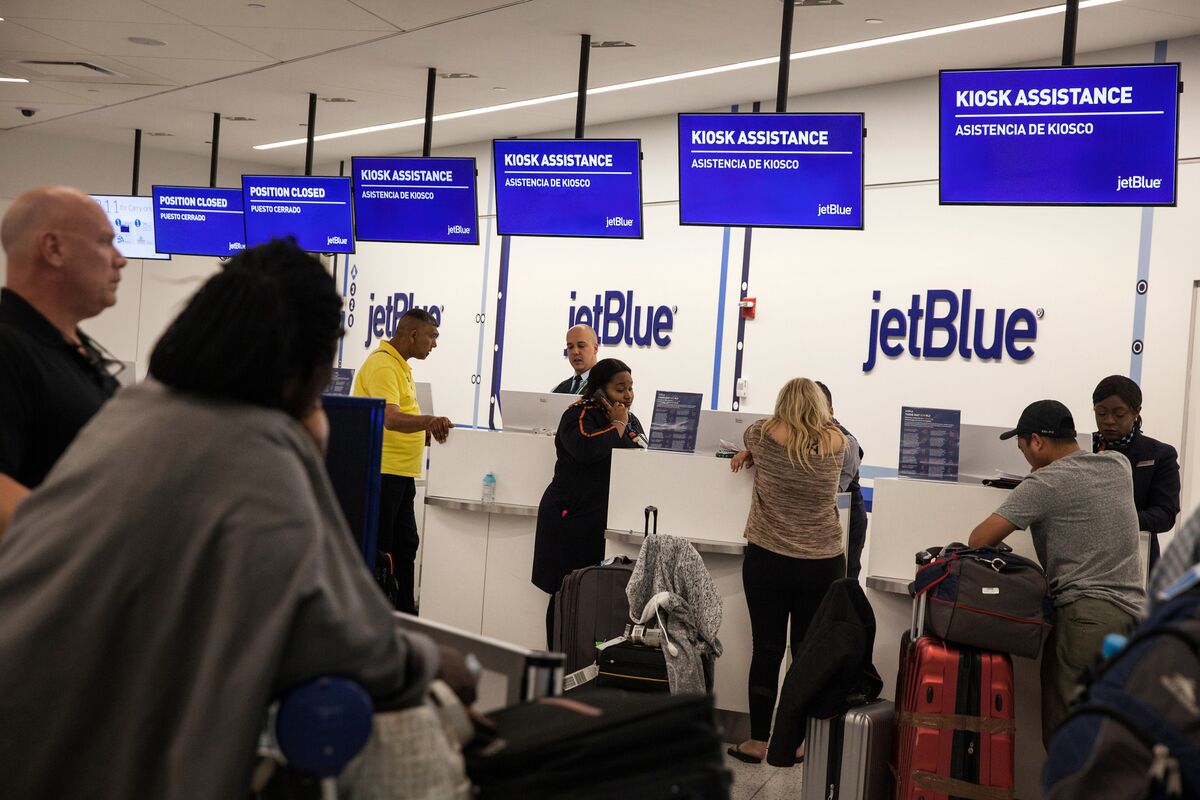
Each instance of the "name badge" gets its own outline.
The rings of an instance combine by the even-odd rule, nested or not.
[[[1137,463],[1136,466],[1138,468],[1147,467],[1151,467],[1155,465],[1155,461],[1152,459],[1148,460],[1145,460]]]

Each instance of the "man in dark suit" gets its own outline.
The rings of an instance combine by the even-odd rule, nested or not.
[[[571,328],[566,334],[566,355],[575,372],[573,376],[563,381],[551,390],[554,393],[580,394],[587,381],[590,371],[597,360],[598,339],[592,326],[580,324]]]

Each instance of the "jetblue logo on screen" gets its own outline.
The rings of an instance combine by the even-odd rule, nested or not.
[[[662,305],[636,305],[634,291],[609,290],[595,295],[592,304],[574,304],[570,306],[568,328],[581,324],[590,325],[596,332],[600,343],[607,346],[622,344],[641,347],[657,346],[666,347],[670,345],[675,315],[679,309]],[[570,301],[576,301],[576,292],[570,292]]]
[[[375,293],[370,293],[367,320],[367,333],[363,348],[370,349],[373,340],[389,338],[394,335],[399,319],[408,311],[414,308],[419,308],[428,312],[440,326],[444,306],[431,305],[419,306],[415,304],[413,293],[396,292],[387,296],[383,302],[375,303]]]
[[[875,369],[879,352],[889,358],[898,358],[906,352],[915,359],[947,359],[957,353],[964,359],[976,358],[987,361],[1000,361],[1006,353],[1013,361],[1024,362],[1034,355],[1033,347],[1022,343],[1036,341],[1041,309],[1016,308],[1010,312],[1003,308],[988,310],[983,308],[973,309],[972,289],[965,289],[959,294],[951,290],[931,289],[924,296],[913,294],[908,308],[872,308],[871,313],[867,357],[862,366],[863,373]],[[881,301],[881,291],[876,290],[871,294],[875,304]]]

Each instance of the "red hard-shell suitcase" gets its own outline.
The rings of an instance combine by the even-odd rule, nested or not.
[[[912,631],[903,635],[897,687],[897,711],[898,727],[896,759],[897,800],[946,800],[953,797],[975,800],[1011,798],[1014,784],[1014,693],[1012,664],[1008,655],[949,644],[934,637],[919,635],[924,609],[915,604]]]

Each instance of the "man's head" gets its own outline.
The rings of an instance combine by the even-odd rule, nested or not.
[[[425,359],[437,345],[438,332],[438,322],[430,313],[422,309],[415,308],[406,312],[400,319],[395,332],[389,343],[405,358]]]
[[[814,381],[815,385],[820,389],[826,400],[829,408],[829,412],[831,416],[834,414],[831,391],[828,388],[822,381]]]
[[[113,228],[99,205],[80,191],[68,187],[48,186],[28,190],[15,200],[0,223],[0,239],[7,258],[7,285],[49,317],[66,320],[73,324],[95,316],[116,303],[116,289],[126,260],[115,248]]]
[[[598,341],[595,331],[591,326],[581,324],[573,327],[566,333],[566,355],[572,367],[577,375],[588,371],[597,363]]]
[[[1001,434],[999,439],[1004,440],[1017,436],[1018,447],[1034,471],[1078,450],[1077,435],[1072,415],[1065,405],[1055,400],[1046,399],[1032,403],[1024,409],[1015,428]]]

